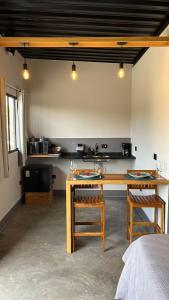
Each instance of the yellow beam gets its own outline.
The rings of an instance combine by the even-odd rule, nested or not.
[[[169,47],[169,36],[164,36],[162,37],[0,37],[0,47],[33,47],[48,48],[52,47],[56,48],[61,47],[66,47],[64,48],[72,47],[72,44],[75,43],[75,47],[80,48],[119,48],[124,47],[122,48],[135,47]]]

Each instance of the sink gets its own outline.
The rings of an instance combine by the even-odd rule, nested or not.
[[[110,155],[102,153],[99,153],[95,155],[92,154],[90,155],[91,154],[83,155],[83,159],[87,160],[85,159],[93,160],[91,159],[96,160],[100,160],[98,161],[108,159],[110,158]]]
[[[97,154],[99,155],[84,155],[83,158],[110,158],[110,155],[101,154],[103,155]]]

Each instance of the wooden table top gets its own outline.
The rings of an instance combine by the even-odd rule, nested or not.
[[[169,180],[159,175],[155,176],[155,179],[144,179],[139,180],[131,178],[128,177],[127,174],[104,174],[104,177],[101,179],[87,179],[83,180],[75,179],[73,175],[74,174],[69,174],[67,177],[66,183],[72,185],[92,184],[134,184],[138,185],[144,184],[142,185],[149,184],[159,185],[164,184],[169,184]]]

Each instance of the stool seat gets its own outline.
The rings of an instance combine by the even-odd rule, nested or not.
[[[77,208],[83,207],[81,208],[86,207],[99,207],[105,204],[104,203],[104,202],[102,197],[98,195],[99,196],[78,196],[78,197],[74,199],[74,207],[79,207]]]
[[[161,208],[164,203],[163,199],[159,196],[155,194],[151,195],[133,195],[130,191],[129,196],[129,200],[133,207],[150,207],[155,208],[153,207]]]

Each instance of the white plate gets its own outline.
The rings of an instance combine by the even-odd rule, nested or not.
[[[134,173],[130,172],[132,173],[128,173],[129,176],[136,179],[140,179],[144,178],[151,177],[151,174],[150,173],[142,172],[138,172],[139,174],[132,172]]]
[[[78,174],[78,176],[85,179],[89,178],[93,178],[99,176],[100,174],[96,172],[91,172],[90,175],[88,175],[85,173]]]

